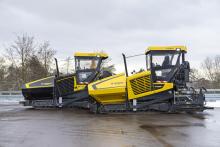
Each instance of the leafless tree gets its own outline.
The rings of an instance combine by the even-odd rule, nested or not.
[[[6,67],[5,64],[4,66],[5,62],[4,58],[0,57],[0,81],[4,80],[4,79],[6,72]]]
[[[11,64],[7,66],[7,73],[5,79],[5,87],[3,87],[7,90],[11,89],[12,90],[19,90],[22,84],[22,79],[20,78],[21,76],[20,77],[21,71],[20,73],[21,69],[16,67],[11,63]]]
[[[202,77],[199,71],[197,70],[199,69],[193,68],[191,69],[190,70],[190,81],[193,81],[191,82],[196,81],[197,81]]]
[[[26,68],[27,62],[34,53],[35,46],[34,43],[34,37],[24,34],[21,36],[16,36],[16,40],[13,42],[11,46],[6,49],[6,53],[9,60],[17,69],[21,64],[21,76],[22,82],[26,82],[26,74],[27,76]]]
[[[66,60],[66,74],[69,74],[69,70],[70,62],[71,58],[69,57],[67,57]]]
[[[214,72],[213,60],[209,57],[208,57],[203,61],[202,66],[203,68],[206,76],[209,80],[214,81],[215,77]]]
[[[50,66],[53,60],[54,54],[55,56],[56,51],[50,47],[50,45],[48,41],[43,42],[40,46],[39,45],[38,56],[39,60],[41,61],[46,71],[46,75],[44,76],[47,76],[50,71]]]
[[[209,79],[212,84],[212,88],[220,88],[220,55],[218,55],[213,58],[208,57],[203,61],[202,65],[203,69],[205,72],[205,78],[206,76],[208,80]]]
[[[28,61],[27,65],[28,69],[27,68],[28,73],[27,77],[28,81],[31,81],[39,79],[45,77],[46,72],[47,72],[43,65],[39,60],[37,56],[33,55]]]
[[[48,41],[46,41],[41,44],[36,44],[33,36],[30,36],[26,34],[22,34],[24,35],[17,35],[14,41],[9,46],[5,48],[5,60],[0,56],[0,85],[4,89],[12,89],[17,90],[21,88],[21,85],[27,82],[41,78],[42,78],[50,74],[50,65],[53,59],[54,53],[55,55],[55,50],[52,49]],[[6,59],[7,66],[3,64]]]
[[[220,73],[220,55],[218,55],[216,56],[215,57],[213,62],[214,66],[213,64],[214,68],[214,73],[216,74]]]

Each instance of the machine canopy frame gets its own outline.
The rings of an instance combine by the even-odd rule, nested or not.
[[[102,62],[102,60],[107,59],[105,58],[94,56],[75,56],[75,64],[76,76],[76,80],[78,84],[90,83],[95,77],[96,75],[100,70]]]
[[[185,62],[185,56],[186,50],[151,50],[147,52],[146,53],[146,68],[151,71],[153,79],[155,79],[154,81],[158,80],[161,81],[167,81],[169,82],[171,78],[171,73],[172,73],[176,70],[178,66]],[[163,59],[163,62],[160,62],[160,64],[157,64],[158,60],[156,62],[156,58],[160,58],[160,60]]]

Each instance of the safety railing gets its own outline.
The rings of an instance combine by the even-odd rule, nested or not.
[[[22,92],[20,91],[0,91],[0,98],[4,98],[2,99],[7,98],[23,98]]]

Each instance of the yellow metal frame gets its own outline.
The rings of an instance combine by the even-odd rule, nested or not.
[[[77,52],[73,55],[76,57],[97,57],[104,58],[108,58],[108,55],[106,53],[96,52],[92,53],[84,52]]]
[[[152,46],[148,47],[145,53],[148,53],[150,51],[171,51],[174,50],[172,51],[177,50],[180,49],[178,50],[183,51],[187,52],[187,50],[186,46]]]

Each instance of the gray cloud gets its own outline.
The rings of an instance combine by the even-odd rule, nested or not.
[[[171,0],[161,0],[157,1],[153,0],[115,0],[107,1],[103,0],[81,1],[66,0],[62,1],[50,0],[45,1],[41,0],[36,1],[26,0],[12,1],[14,0],[0,0],[0,45],[10,43],[14,38],[14,34],[27,33],[34,36],[39,39],[44,40],[49,40],[54,48],[58,51],[56,56],[63,58],[72,54],[76,51],[91,51],[104,50],[112,56],[113,63],[117,64],[117,68],[121,71],[123,70],[121,54],[123,52],[129,55],[139,53],[143,53],[148,45],[174,45],[178,44],[188,46],[189,50],[188,57],[193,66],[199,66],[201,61],[207,56],[213,56],[220,53],[220,48],[218,42],[220,42],[220,31],[219,27],[220,23],[220,1],[216,0],[185,0],[181,1]],[[144,66],[142,61],[136,59],[135,63],[131,60],[131,66],[137,65]]]

